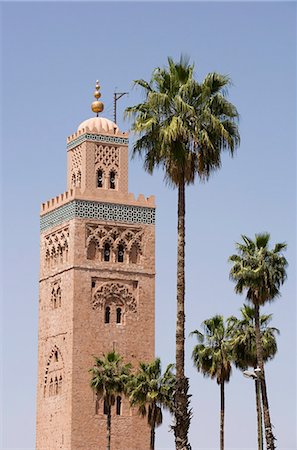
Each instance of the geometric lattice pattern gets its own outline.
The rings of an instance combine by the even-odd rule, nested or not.
[[[95,134],[85,133],[67,144],[67,149],[69,150],[75,147],[83,142],[87,141],[87,140],[95,142],[103,142],[107,143],[124,144],[128,145],[128,138],[125,138],[113,136],[109,136],[99,135]]]
[[[151,224],[155,224],[155,208],[149,207],[141,207],[106,203],[90,201],[75,200],[62,206],[51,212],[47,213],[40,218],[40,227],[41,231],[48,229],[66,222],[76,217],[81,218],[85,218],[128,223]]]
[[[110,167],[114,168],[119,166],[119,149],[114,147],[104,146],[100,145],[96,147],[95,156],[95,164],[98,164],[97,163],[106,168],[110,168]]]

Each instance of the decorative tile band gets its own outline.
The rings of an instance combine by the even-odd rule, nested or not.
[[[40,229],[43,231],[68,221],[74,218],[84,218],[96,219],[106,221],[131,223],[154,224],[155,222],[155,208],[147,207],[139,207],[135,206],[114,204],[89,201],[75,200],[41,216],[40,221]]]
[[[120,137],[112,136],[99,135],[95,134],[85,133],[67,144],[67,149],[69,150],[75,147],[85,141],[90,140],[88,141],[101,142],[110,143],[123,144],[128,145],[128,138],[124,138]]]

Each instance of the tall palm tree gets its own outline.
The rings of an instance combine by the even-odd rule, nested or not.
[[[140,363],[138,372],[132,377],[128,389],[128,393],[131,406],[138,406],[140,415],[147,416],[148,423],[151,429],[150,445],[150,449],[154,450],[155,446],[155,428],[162,424],[162,408],[172,410],[172,403],[175,381],[175,377],[172,372],[172,364],[168,366],[164,374],[162,376],[161,367],[161,362],[159,358],[157,358],[152,363]]]
[[[286,272],[287,262],[281,251],[286,249],[286,243],[278,243],[270,251],[269,246],[270,235],[267,233],[255,234],[255,241],[246,236],[242,236],[243,243],[236,243],[238,253],[231,256],[229,260],[233,265],[230,272],[230,277],[235,283],[235,292],[240,293],[246,292],[246,298],[254,305],[255,311],[255,329],[256,343],[257,363],[260,369],[259,376],[261,383],[261,393],[262,399],[267,450],[275,450],[275,438],[272,429],[268,400],[264,367],[263,345],[261,340],[260,319],[260,306],[277,298],[280,294],[280,288],[286,278]]]
[[[193,348],[192,357],[196,369],[205,376],[217,380],[218,385],[220,385],[220,397],[221,401],[220,414],[220,450],[224,450],[224,429],[225,407],[225,398],[224,387],[226,382],[229,382],[231,374],[232,350],[230,345],[228,327],[225,326],[224,319],[221,315],[217,315],[209,319],[208,319],[203,322],[204,334],[196,330],[191,333],[196,335],[199,343]]]
[[[245,304],[241,309],[241,319],[233,316],[227,319],[228,325],[230,332],[231,342],[233,357],[233,361],[236,367],[244,371],[249,367],[257,368],[256,338],[255,333],[255,308]],[[269,327],[272,318],[272,314],[260,315],[260,325],[261,339],[263,351],[263,359],[264,363],[273,358],[277,351],[276,335],[280,333],[276,327]],[[258,450],[263,450],[262,408],[261,406],[260,379],[257,377],[255,381],[256,405],[258,433]]]
[[[177,450],[190,450],[188,436],[191,414],[189,407],[188,382],[184,372],[185,306],[185,186],[194,183],[197,176],[200,180],[207,180],[212,172],[219,169],[221,165],[221,154],[223,150],[228,150],[232,156],[239,143],[239,136],[237,124],[238,114],[237,110],[227,99],[227,89],[230,84],[230,77],[210,72],[200,84],[194,78],[194,65],[190,65],[188,59],[182,56],[177,64],[168,57],[168,67],[155,69],[149,82],[141,79],[134,82],[143,89],[145,97],[143,102],[126,109],[125,115],[133,118],[132,130],[140,136],[133,146],[133,155],[140,154],[144,159],[144,167],[151,175],[156,167],[163,167],[167,183],[178,189],[177,228],[178,233],[177,254],[177,307],[176,330],[176,363],[175,418],[174,432]]]
[[[98,396],[103,398],[107,415],[107,427],[106,429],[107,433],[106,437],[107,441],[107,450],[110,450],[111,440],[111,407],[115,402],[115,396],[124,392],[125,393],[130,377],[131,364],[123,364],[123,360],[120,355],[113,351],[113,352],[108,353],[101,358],[95,357],[95,365],[90,369],[91,377],[91,386]]]

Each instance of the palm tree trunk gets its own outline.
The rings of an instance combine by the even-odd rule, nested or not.
[[[224,450],[224,425],[225,407],[224,388],[224,383],[223,381],[220,385],[221,401],[220,421],[220,450]]]
[[[107,446],[107,450],[110,450],[111,446],[111,407],[109,403],[107,406]]]
[[[175,425],[173,426],[175,435],[175,442],[176,450],[188,450],[191,448],[188,442],[188,431],[190,423],[191,414],[189,410],[188,381],[184,373],[184,361],[185,357],[184,353],[185,329],[185,186],[184,177],[182,176],[179,182],[178,189],[178,237],[177,260],[177,308],[176,331],[176,378],[175,401]]]
[[[150,441],[150,450],[154,450],[155,448],[155,427],[152,426],[151,428]]]
[[[261,387],[261,393],[262,399],[264,420],[265,430],[265,434],[267,450],[275,450],[275,443],[274,445],[275,438],[272,431],[272,427],[270,417],[268,399],[266,385],[264,366],[263,357],[263,352],[261,339],[260,326],[260,320],[259,305],[256,301],[255,306],[255,329],[256,341],[257,361],[258,365],[261,370],[258,375],[260,379]]]
[[[257,379],[255,382],[256,403],[257,417],[257,421],[258,441],[258,450],[263,450],[263,438],[262,419],[262,413],[261,400],[260,381]]]

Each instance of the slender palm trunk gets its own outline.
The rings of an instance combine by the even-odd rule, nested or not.
[[[258,450],[263,450],[263,436],[262,421],[262,417],[261,396],[261,390],[260,381],[257,379],[255,382],[256,403],[257,416],[258,446]]]
[[[223,381],[220,385],[221,402],[220,419],[220,450],[224,450],[224,428],[225,410],[225,404],[224,387],[224,383]]]
[[[188,450],[191,448],[188,442],[188,432],[191,415],[189,409],[188,380],[185,376],[184,371],[184,361],[185,357],[184,353],[185,329],[185,186],[184,179],[182,176],[178,186],[178,237],[177,260],[177,308],[176,331],[176,380],[175,403],[175,422],[174,429],[176,450]]]
[[[107,450],[110,450],[111,446],[111,407],[109,403],[107,406],[107,446]]]
[[[155,427],[153,426],[151,426],[150,442],[150,450],[154,450],[155,448]]]
[[[256,301],[255,306],[255,329],[256,341],[257,361],[258,365],[261,370],[259,374],[261,385],[261,393],[262,399],[264,420],[265,430],[265,434],[267,450],[275,450],[275,443],[274,445],[275,438],[272,431],[272,427],[270,417],[268,399],[266,385],[264,366],[263,357],[263,352],[261,339],[260,326],[260,318],[259,305]]]

